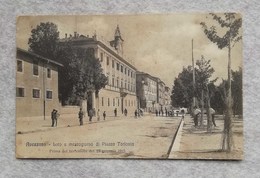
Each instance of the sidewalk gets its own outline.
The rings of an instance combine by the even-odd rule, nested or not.
[[[185,116],[184,123],[176,137],[175,142],[171,151],[169,158],[172,159],[228,159],[226,158],[233,159],[243,159],[243,119],[234,119],[233,126],[233,134],[234,146],[235,146],[233,151],[229,153],[221,151],[222,145],[222,133],[224,126],[224,122],[222,116],[216,117],[216,123],[217,127],[213,126],[212,133],[207,132],[206,121],[204,121],[204,128],[195,128],[194,126],[193,119],[189,116]]]
[[[57,123],[57,127],[51,127],[52,121],[50,116],[45,118],[45,121],[43,116],[37,117],[29,117],[17,118],[16,121],[16,133],[23,133],[21,134],[39,132],[49,130],[61,128],[79,126],[79,119],[77,114],[62,114],[58,119]],[[83,125],[88,124],[90,124],[100,122],[107,122],[121,119],[125,119],[134,118],[134,116],[116,116],[118,117],[111,116],[107,116],[105,120],[103,120],[103,116],[100,116],[100,121],[97,121],[97,117],[93,117],[91,122],[90,123],[89,118],[90,117],[86,116],[83,119]]]

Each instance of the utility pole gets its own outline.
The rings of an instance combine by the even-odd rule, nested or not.
[[[193,100],[192,109],[193,111],[193,107],[196,106],[195,90],[195,72],[194,63],[193,48],[193,38],[192,41],[192,61],[193,75]]]

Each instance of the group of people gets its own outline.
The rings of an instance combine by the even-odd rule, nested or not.
[[[96,109],[90,109],[88,112],[89,120],[91,123],[93,116],[97,116],[97,121],[100,121],[100,110],[98,109],[96,113],[95,110]],[[84,125],[83,124],[84,113],[81,107],[80,110],[78,114],[78,118],[79,118],[80,125]],[[123,113],[126,117],[128,112],[127,110],[126,107],[123,112]],[[106,120],[106,111],[104,111],[103,114],[103,120]],[[114,111],[114,116],[117,117],[117,108],[115,108]]]
[[[171,116],[169,117],[175,116],[175,112],[172,110],[173,111],[169,110],[168,111],[165,107],[165,111],[164,113],[163,109],[159,110],[155,110],[156,117],[157,116],[167,116],[165,117]],[[184,117],[185,111],[183,110],[179,111],[181,112],[177,111],[176,110],[176,115],[178,118],[179,114],[183,117]]]
[[[202,113],[200,109],[195,106],[194,109],[193,114],[195,128],[196,127],[198,126],[199,117],[200,117]],[[215,118],[215,110],[213,108],[209,108],[209,113],[211,116],[213,125],[216,127]]]

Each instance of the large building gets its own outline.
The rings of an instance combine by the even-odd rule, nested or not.
[[[46,58],[25,50],[17,48],[17,61],[16,84],[16,116],[19,117],[46,116],[50,116],[51,111],[55,108],[59,109],[60,105],[58,97],[58,68],[62,66],[62,64]]]
[[[101,113],[106,110],[107,115],[113,115],[114,110],[117,109],[118,114],[122,113],[126,108],[132,115],[137,107],[136,90],[136,69],[133,64],[132,64],[123,57],[123,39],[121,35],[119,27],[117,26],[114,36],[114,40],[107,42],[100,38],[95,34],[91,37],[82,35],[79,35],[76,31],[73,36],[71,35],[67,36],[67,33],[64,38],[60,40],[61,45],[68,42],[74,47],[79,47],[93,52],[95,56],[100,62],[103,69],[104,74],[108,77],[108,83],[105,88],[100,90],[100,91],[97,97],[94,92],[92,93],[92,97],[88,98],[88,110],[95,107],[95,110],[99,109]]]
[[[136,77],[136,84],[137,88],[136,91],[138,100],[139,108],[140,108],[147,112],[155,112],[155,110],[164,110],[165,108],[170,109],[171,102],[170,93],[170,88],[166,86],[164,82],[162,80],[147,73],[141,72],[137,72]]]
[[[140,108],[144,109],[144,111],[149,112],[149,111],[154,112],[157,106],[156,106],[158,102],[157,101],[157,78],[154,77],[149,74],[142,72],[137,72],[136,77],[136,81],[137,91],[136,91]]]

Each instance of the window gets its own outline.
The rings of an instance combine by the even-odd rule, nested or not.
[[[118,98],[118,107],[120,104],[120,100]]]
[[[103,53],[100,53],[100,59],[102,63],[103,61]]]
[[[101,98],[102,106],[104,106],[104,98],[103,97]]]
[[[121,81],[121,88],[123,88],[123,81]]]
[[[108,98],[108,106],[110,106],[110,98]]]
[[[131,70],[131,77],[133,77],[133,74]]]
[[[117,65],[117,69],[119,72],[120,68],[119,70],[120,67],[118,62]]]
[[[112,60],[112,68],[114,68],[114,60]]]
[[[107,65],[109,65],[109,57],[107,57]]]
[[[40,98],[40,90],[38,89],[33,89],[33,98]]]
[[[127,106],[127,100],[125,100],[125,106]]]
[[[125,89],[127,89],[127,83],[125,81]]]
[[[46,98],[48,99],[52,99],[52,91],[47,90],[46,93]]]
[[[19,72],[23,72],[23,62],[19,60],[17,60],[17,71]]]
[[[127,68],[125,68],[125,74],[127,74]]]
[[[39,75],[38,62],[39,61],[35,60],[33,62],[33,75],[39,76],[37,75]]]
[[[114,78],[112,78],[112,85],[114,88]]]
[[[123,66],[121,66],[121,71],[123,74]]]
[[[115,86],[119,87],[119,80],[117,79],[116,83],[117,85]]]
[[[128,77],[130,74],[130,70],[128,70]]]
[[[24,88],[18,87],[16,89],[16,97],[24,97]]]
[[[47,68],[47,78],[51,78],[51,69],[49,68]]]
[[[113,97],[113,106],[115,106],[115,99]]]

